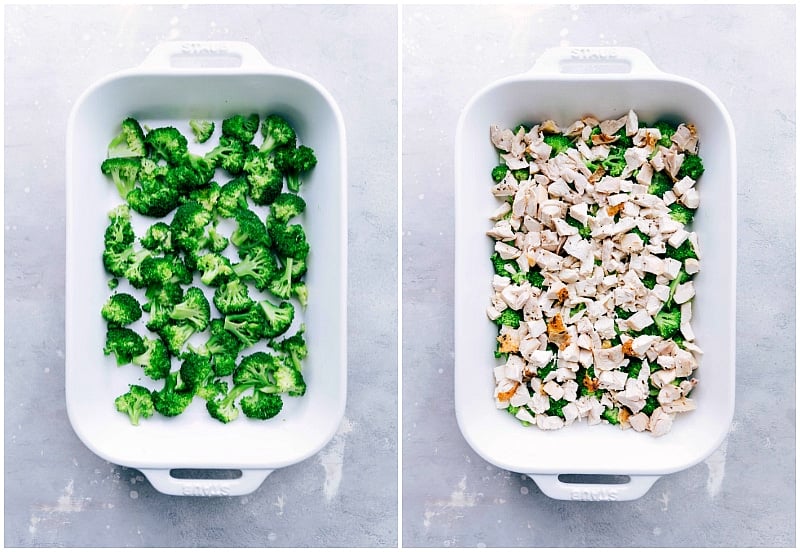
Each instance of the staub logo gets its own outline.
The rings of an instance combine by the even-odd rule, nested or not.
[[[583,501],[617,501],[617,491],[605,488],[597,489],[591,489],[585,488],[583,489],[578,489],[571,491],[570,500]]]
[[[571,58],[575,60],[588,61],[604,61],[617,59],[618,55],[616,49],[612,48],[605,49],[583,48],[577,47],[579,48],[572,48],[570,52]]]
[[[184,496],[228,496],[230,493],[230,489],[229,485],[212,483],[208,484],[194,483],[187,483],[182,485],[181,491]]]
[[[197,55],[210,55],[228,54],[228,48],[224,45],[211,43],[193,42],[189,42],[181,45],[181,52],[184,54]]]

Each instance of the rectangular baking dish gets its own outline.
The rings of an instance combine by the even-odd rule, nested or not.
[[[67,228],[66,235],[66,406],[72,426],[85,445],[105,460],[141,470],[159,491],[170,494],[197,495],[240,495],[254,491],[272,470],[296,463],[314,455],[333,437],[344,414],[346,395],[346,200],[347,194],[345,129],[340,111],[330,94],[307,76],[270,65],[252,45],[239,42],[169,42],[158,45],[139,67],[112,75],[91,86],[78,100],[69,118],[66,151]],[[113,400],[139,378],[151,388],[158,387],[133,366],[117,367],[113,357],[104,356],[105,324],[99,311],[109,295],[107,275],[100,260],[108,210],[122,202],[116,190],[99,170],[108,144],[124,117],[134,116],[144,124],[186,124],[190,118],[207,118],[219,121],[236,113],[282,113],[295,127],[302,142],[314,148],[319,163],[305,180],[301,192],[307,203],[304,224],[311,247],[307,277],[309,305],[302,315],[309,351],[303,370],[309,390],[303,398],[289,398],[278,418],[263,423],[242,417],[226,425],[208,416],[202,400],[196,399],[182,416],[171,419],[156,415],[135,427],[114,410]],[[241,470],[239,479],[178,479],[169,474],[172,469],[213,470]]]
[[[456,193],[455,296],[455,406],[459,427],[470,446],[487,461],[504,469],[530,475],[546,495],[562,500],[627,500],[641,497],[660,476],[682,470],[702,461],[718,447],[728,432],[734,409],[735,358],[736,181],[734,130],[728,113],[712,92],[696,82],[659,71],[642,51],[630,48],[558,48],[545,51],[530,72],[496,81],[476,94],[463,110],[458,125],[455,148]],[[493,272],[489,258],[494,243],[484,233],[492,226],[488,218],[497,205],[490,192],[490,173],[498,159],[488,134],[491,123],[511,128],[520,122],[552,119],[564,126],[588,114],[601,119],[620,117],[633,108],[644,121],[663,119],[695,123],[700,135],[699,152],[707,169],[697,184],[702,200],[694,224],[702,250],[701,271],[695,278],[696,294],[692,324],[704,354],[695,375],[701,381],[693,393],[697,410],[677,416],[669,434],[659,437],[607,425],[590,426],[583,422],[553,432],[526,427],[504,411],[494,408],[492,368],[499,362],[493,357],[497,328],[486,316]]]

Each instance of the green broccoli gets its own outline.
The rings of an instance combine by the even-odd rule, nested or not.
[[[291,290],[291,295],[297,299],[300,304],[304,309],[308,303],[308,289],[306,283],[301,281],[292,283]]]
[[[152,183],[135,188],[127,195],[127,201],[131,209],[144,216],[151,217],[162,217],[173,211],[180,203],[180,195],[177,189],[166,181],[155,181]]]
[[[174,247],[187,253],[193,253],[198,251],[205,243],[205,228],[211,221],[212,215],[198,203],[194,201],[188,201],[177,208],[170,224],[171,236]]]
[[[199,347],[188,346],[190,350],[196,353],[210,358],[214,374],[219,377],[231,375],[235,367],[236,359],[241,349],[242,345],[238,338],[232,333],[225,329],[223,319],[213,319],[210,324],[210,337],[204,344]]]
[[[209,140],[215,129],[215,124],[213,121],[194,119],[189,119],[189,125],[197,143],[204,143]]]
[[[113,138],[108,146],[107,157],[112,158],[135,157],[143,157],[146,153],[144,134],[140,125],[136,119],[129,117],[122,121],[120,133]]]
[[[681,179],[687,176],[693,180],[697,181],[704,172],[704,166],[702,160],[699,155],[687,153],[677,173],[677,177]]]
[[[613,146],[610,150],[609,155],[601,161],[601,165],[605,170],[605,172],[613,177],[619,177],[623,172],[627,164],[627,163],[624,157],[625,148],[616,146]]]
[[[308,354],[308,348],[304,337],[305,329],[304,323],[297,332],[291,336],[285,338],[280,341],[275,340],[274,338],[269,341],[269,345],[276,351],[283,353],[284,357],[284,362],[298,371],[302,371],[302,360],[306,358]]]
[[[126,204],[122,204],[111,210],[108,214],[109,222],[104,234],[104,246],[106,250],[117,252],[123,251],[129,248],[134,244],[135,236],[131,221],[130,211]]]
[[[285,192],[277,196],[270,206],[270,217],[279,222],[285,224],[291,219],[302,214],[305,211],[306,203],[302,197],[293,193]]]
[[[668,309],[672,304],[673,298],[678,286],[684,283],[690,279],[690,277],[683,267],[682,267],[675,278],[671,281],[669,288],[669,293],[667,301],[666,300],[665,305]]]
[[[656,327],[660,336],[665,339],[667,339],[674,335],[680,328],[681,320],[681,313],[680,308],[675,308],[671,310],[660,310],[654,317]]]
[[[138,174],[138,178],[143,187],[150,189],[154,189],[160,187],[165,183],[165,179],[170,167],[165,162],[147,157],[140,158],[140,169]]]
[[[175,356],[180,356],[184,346],[198,330],[191,324],[187,322],[185,323],[168,323],[164,325],[156,330],[171,354]]]
[[[183,290],[179,283],[167,282],[160,285],[152,285],[147,288],[145,295],[148,300],[141,308],[150,314],[145,326],[152,331],[157,331],[173,321],[170,315],[174,306],[183,300]]]
[[[619,425],[620,423],[619,416],[620,412],[620,408],[606,408],[601,415],[602,419],[606,420],[613,425]]]
[[[293,148],[296,144],[296,132],[288,122],[282,116],[275,114],[270,114],[264,118],[261,124],[261,134],[265,138],[260,148],[261,152],[269,153],[279,147],[289,146]]]
[[[245,348],[251,347],[257,343],[264,337],[263,328],[267,322],[263,310],[254,304],[247,311],[225,315],[224,322],[224,328],[236,336]]]
[[[688,208],[681,204],[677,203],[672,203],[669,207],[671,218],[676,221],[679,222],[685,226],[691,223],[696,210]]]
[[[505,177],[509,170],[506,164],[499,164],[492,169],[491,174],[493,181],[497,183],[501,182]]]
[[[235,276],[230,260],[226,257],[218,253],[208,253],[201,256],[197,261],[197,267],[201,274],[201,282],[207,286],[217,287],[228,281]]]
[[[269,338],[274,338],[286,332],[289,328],[294,318],[295,311],[293,304],[287,301],[281,301],[277,306],[268,300],[262,300],[257,303],[263,312],[266,322],[262,328],[262,336]]]
[[[190,392],[194,392],[204,386],[213,375],[213,371],[210,360],[208,357],[189,351],[184,355],[179,372],[179,377],[176,386],[176,390]]]
[[[490,259],[494,268],[494,272],[498,275],[502,277],[511,277],[513,274],[504,267],[511,262],[510,261],[502,258],[498,252],[494,252],[491,256]]]
[[[617,145],[624,148],[629,148],[633,146],[633,142],[632,137],[627,135],[627,130],[625,126],[623,126],[613,135],[617,137],[617,141],[613,143]]]
[[[257,289],[261,291],[267,288],[271,281],[275,279],[279,274],[279,267],[274,255],[270,249],[262,246],[253,246],[246,251],[240,262],[233,265],[233,272],[240,278],[244,280],[252,281]]]
[[[300,179],[301,175],[309,172],[317,165],[317,159],[313,149],[304,145],[294,148],[283,148],[275,152],[275,163],[277,167],[283,174],[286,178],[287,189],[292,192],[298,193],[303,182]]]
[[[162,285],[169,283],[177,283],[185,285],[191,284],[193,279],[192,271],[176,256],[171,254],[161,256],[148,255],[141,263],[141,277],[145,286]]]
[[[305,259],[309,252],[310,247],[303,226],[299,224],[284,224],[271,219],[267,221],[267,230],[274,249],[277,254],[282,257],[289,257],[297,259]]]
[[[216,211],[219,216],[226,218],[233,218],[240,210],[249,208],[247,198],[249,191],[248,185],[245,178],[235,178],[224,184],[221,188],[219,197],[216,206]]]
[[[145,352],[146,347],[141,336],[129,328],[108,328],[106,335],[106,343],[103,351],[105,355],[114,354],[118,366],[129,364],[133,358]]]
[[[215,290],[213,298],[214,304],[222,315],[241,313],[245,312],[253,306],[253,301],[249,295],[249,288],[243,281],[238,278],[234,278],[223,283]]]
[[[210,305],[203,291],[197,287],[190,287],[185,293],[182,301],[174,306],[169,316],[174,320],[183,321],[187,322],[197,331],[202,331],[206,329],[210,322]]]
[[[679,247],[675,248],[668,244],[666,246],[665,256],[684,262],[686,259],[696,259],[698,258],[690,240],[686,239]]]
[[[272,279],[268,282],[267,289],[275,296],[282,299],[289,299],[292,295],[292,286],[293,280],[292,276],[295,260],[289,257],[282,260],[282,269],[274,271]]]
[[[509,308],[504,310],[503,310],[499,318],[496,319],[495,322],[498,326],[507,326],[517,329],[520,325],[522,318],[520,312]]]
[[[159,339],[151,339],[144,336],[143,341],[145,348],[144,352],[132,358],[132,364],[142,367],[145,375],[154,380],[165,378],[170,371],[171,367],[171,359],[170,354],[163,342]]]
[[[240,406],[243,413],[249,418],[261,420],[265,420],[273,418],[279,414],[283,406],[283,401],[281,395],[269,393],[264,393],[256,389],[252,395],[243,397],[240,401]]]
[[[168,417],[173,417],[182,414],[192,401],[194,397],[194,392],[184,392],[177,390],[177,385],[180,372],[176,371],[166,375],[164,387],[160,390],[151,393],[154,409],[161,414]]]
[[[188,152],[188,142],[185,136],[177,129],[170,126],[151,129],[145,136],[145,143],[147,144],[151,157],[156,160],[164,160],[171,164],[175,165],[179,163]]]
[[[147,228],[144,235],[140,240],[140,245],[154,253],[168,253],[172,251],[171,234],[171,230],[169,225],[162,221],[158,221]]]
[[[140,162],[137,158],[127,157],[112,157],[104,160],[101,165],[101,172],[105,175],[111,177],[116,187],[121,198],[126,199],[136,186],[137,177],[140,167]]]
[[[245,161],[245,148],[243,143],[239,140],[235,138],[223,135],[220,139],[219,144],[206,154],[205,157],[215,167],[220,167],[232,175],[238,175],[242,173]]]
[[[118,277],[124,277],[134,259],[134,250],[130,247],[119,252],[107,249],[104,250],[102,256],[103,267],[112,275]]]
[[[234,138],[246,144],[252,142],[259,127],[260,117],[256,114],[251,114],[247,116],[240,114],[236,114],[222,121],[222,135]]]
[[[672,190],[673,186],[671,179],[663,171],[657,171],[652,175],[651,182],[648,189],[649,194],[658,196],[659,198],[663,198],[664,194],[668,191]]]
[[[186,152],[179,160],[177,160],[167,173],[165,180],[168,185],[174,189],[185,195],[193,191],[204,187],[210,184],[214,176],[215,167],[213,163],[202,156]]]
[[[551,416],[557,416],[564,419],[563,407],[570,403],[569,401],[563,398],[557,400],[551,399],[549,408],[546,411],[547,414]]]
[[[544,134],[543,141],[551,147],[550,158],[555,157],[560,154],[566,152],[573,144],[570,138],[561,134]]]
[[[303,396],[307,388],[304,378],[301,372],[293,367],[279,360],[277,367],[271,374],[275,384],[261,387],[260,390],[267,393],[285,393],[291,396]]]
[[[129,260],[129,262],[124,274],[125,277],[133,287],[139,289],[147,286],[149,274],[143,270],[143,264],[145,260],[152,256],[150,252],[146,250],[139,250],[133,252]]]
[[[660,404],[655,396],[650,396],[645,400],[645,404],[641,411],[642,412],[649,416],[652,415],[653,411],[660,406]]]
[[[115,406],[117,411],[128,415],[131,424],[138,427],[140,419],[150,417],[154,414],[155,409],[150,391],[145,387],[137,385],[129,385],[129,391],[115,399]]]
[[[658,141],[657,144],[662,146],[666,148],[670,148],[672,144],[671,138],[676,131],[676,127],[664,121],[657,121],[651,128],[655,128],[659,130],[661,137]]]
[[[235,219],[237,226],[230,236],[230,242],[239,249],[240,254],[245,254],[250,248],[258,246],[270,247],[271,240],[266,227],[257,214],[249,209],[240,209],[235,215]]]
[[[189,192],[186,198],[187,201],[194,201],[198,203],[206,210],[215,215],[215,208],[221,192],[221,187],[217,182],[212,180],[207,185],[193,190]]]
[[[281,192],[283,188],[283,175],[276,163],[276,158],[272,155],[256,151],[245,160],[244,170],[248,184],[248,194],[256,205],[270,205]]]
[[[566,215],[565,222],[579,230],[579,234],[582,238],[587,239],[591,237],[592,232],[591,228],[587,225],[582,224],[582,223],[570,215]]]
[[[657,283],[657,278],[655,274],[649,272],[645,273],[641,279],[643,285],[647,288],[652,290]]]
[[[644,245],[647,245],[650,241],[650,236],[647,234],[641,231],[638,227],[634,227],[630,232],[630,233],[638,235],[642,241]]]
[[[139,320],[142,316],[142,312],[141,305],[135,297],[127,293],[116,293],[109,298],[103,306],[101,310],[101,315],[107,322],[108,328],[118,328],[127,326]]]

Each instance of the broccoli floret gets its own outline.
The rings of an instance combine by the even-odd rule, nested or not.
[[[578,229],[579,230],[579,234],[582,238],[587,239],[591,237],[592,229],[587,225],[585,225],[573,217],[569,215],[567,215],[564,220],[570,225]]]
[[[626,310],[621,307],[615,307],[615,313],[616,317],[625,320],[627,319],[635,313],[631,312],[630,312]]]
[[[207,381],[200,387],[195,390],[195,395],[206,401],[219,400],[223,399],[228,394],[228,384],[224,381],[212,378]]]
[[[216,397],[207,400],[206,405],[207,410],[212,417],[223,423],[229,423],[239,417],[239,411],[236,406],[235,401],[242,393],[250,389],[250,386],[244,385],[234,386],[229,393],[222,398]]]
[[[627,135],[627,131],[625,126],[623,126],[613,135],[617,137],[616,142],[613,142],[617,145],[624,148],[629,148],[633,146],[633,142],[632,137]]]
[[[291,288],[291,295],[296,298],[300,304],[304,309],[308,303],[308,290],[307,286],[305,282],[293,282]]]
[[[185,293],[182,301],[174,306],[169,316],[174,320],[183,321],[187,322],[197,331],[202,331],[206,329],[210,322],[210,305],[205,295],[201,289],[197,287],[190,287]]]
[[[189,125],[197,143],[204,143],[209,140],[215,129],[215,123],[212,121],[193,119],[189,119]]]
[[[193,253],[198,251],[202,247],[205,242],[205,227],[210,223],[212,215],[198,203],[193,201],[188,201],[177,208],[170,224],[171,235],[173,244],[176,248],[188,253]]]
[[[281,223],[286,223],[291,219],[303,213],[306,207],[306,203],[303,198],[296,194],[287,192],[277,196],[270,206],[270,217],[275,220]]]
[[[538,288],[542,289],[544,285],[544,277],[541,272],[537,267],[532,267],[527,274],[527,278],[531,285]]]
[[[142,261],[141,270],[141,277],[145,286],[162,285],[169,283],[177,283],[185,285],[191,284],[193,278],[193,274],[179,258],[173,255],[169,254],[164,256],[149,256]]]
[[[619,408],[606,408],[601,415],[601,418],[606,420],[612,424],[617,426],[620,422],[619,417]]]
[[[605,159],[601,161],[601,164],[607,174],[609,174],[614,177],[618,177],[621,175],[627,164],[624,157],[625,148],[616,146],[611,148],[609,154]]]
[[[138,289],[145,287],[148,283],[148,276],[143,269],[143,265],[144,261],[152,256],[150,252],[146,250],[140,250],[132,253],[126,270],[124,275],[132,286]]]
[[[656,314],[654,318],[656,327],[660,336],[665,339],[667,339],[673,335],[679,330],[681,322],[681,315],[680,308],[676,308],[666,311],[663,309]]]
[[[155,253],[168,253],[172,251],[171,235],[170,226],[166,223],[162,221],[158,221],[147,228],[144,235],[140,240],[140,244],[145,248]]]
[[[669,288],[669,295],[667,300],[665,303],[665,307],[670,307],[672,303],[675,292],[678,286],[684,283],[690,279],[690,277],[683,267],[682,267],[675,278],[671,281]]]
[[[235,276],[232,266],[228,258],[217,253],[208,253],[201,256],[197,261],[197,267],[201,274],[201,282],[209,286],[217,287],[226,282]]]
[[[239,140],[235,138],[227,136],[222,136],[219,141],[219,144],[206,154],[205,157],[215,167],[220,167],[233,175],[238,175],[242,173],[245,161],[245,148],[243,143]]]
[[[238,211],[248,208],[247,198],[249,191],[247,181],[243,178],[235,178],[222,186],[220,192],[220,196],[217,201],[216,207],[216,211],[219,216],[226,218],[233,218]]]
[[[137,120],[131,117],[122,120],[120,133],[112,139],[108,146],[107,157],[111,158],[134,157],[143,157],[146,153],[145,142],[143,130]]]
[[[108,213],[109,223],[104,234],[104,245],[107,250],[119,252],[127,249],[132,246],[135,240],[135,236],[131,221],[130,212],[127,205],[123,204],[113,209]]]
[[[184,156],[180,158],[168,172],[165,179],[166,183],[183,194],[187,194],[194,190],[202,188],[208,185],[214,176],[215,165],[204,157],[187,152]]]
[[[151,129],[145,136],[145,142],[149,148],[151,158],[164,160],[171,164],[178,164],[188,152],[188,142],[186,138],[180,131],[173,127],[169,126]]]
[[[658,196],[659,198],[663,198],[665,192],[672,190],[673,184],[670,178],[662,171],[658,171],[653,173],[648,190],[649,194]]]
[[[142,307],[146,312],[149,312],[149,318],[145,326],[152,331],[157,331],[172,321],[170,314],[174,306],[183,300],[183,291],[181,287],[178,283],[168,282],[161,285],[152,285],[148,287],[145,294],[148,300]]]
[[[695,210],[678,203],[672,203],[669,207],[671,218],[676,221],[679,222],[685,226],[691,223],[695,214]]]
[[[268,283],[267,288],[272,294],[281,299],[289,299],[292,295],[292,277],[293,267],[295,260],[289,257],[282,260],[282,269],[274,271],[272,279]]]
[[[213,370],[209,358],[205,356],[189,351],[183,358],[179,372],[180,375],[176,389],[180,391],[190,391],[194,392],[206,384],[213,374]]]
[[[677,249],[668,244],[666,246],[665,256],[678,260],[682,262],[688,259],[696,259],[698,258],[690,240],[686,239]]]
[[[687,153],[677,173],[677,177],[681,179],[687,176],[693,180],[697,181],[704,172],[704,168],[702,160],[699,155]]]
[[[271,219],[267,221],[267,230],[275,251],[280,257],[289,257],[297,259],[305,259],[309,252],[310,247],[303,226],[299,224],[284,224]]]
[[[623,368],[623,371],[627,372],[629,378],[636,379],[638,378],[642,367],[643,366],[642,361],[636,358],[630,358],[627,367]]]
[[[675,133],[676,129],[674,126],[664,121],[658,121],[650,128],[655,128],[660,131],[661,137],[658,141],[657,144],[662,146],[666,148],[670,148],[672,144],[671,137]]]
[[[247,385],[257,389],[270,388],[274,385],[272,375],[276,371],[283,365],[278,357],[269,353],[262,351],[258,351],[247,356],[243,357],[233,374],[233,381],[235,385]]]
[[[134,188],[127,196],[127,201],[131,209],[144,216],[151,217],[162,217],[173,211],[180,204],[180,194],[176,189],[166,182],[155,182],[146,186]]]
[[[644,275],[641,279],[643,285],[647,288],[652,290],[655,286],[657,282],[657,278],[655,274],[649,272],[644,274]]]
[[[253,394],[242,398],[240,402],[240,406],[243,413],[249,418],[263,420],[271,419],[278,415],[282,409],[283,405],[283,401],[280,395],[269,393],[264,393],[256,389]]]
[[[258,246],[270,247],[271,241],[265,225],[256,213],[249,209],[240,209],[235,215],[235,219],[237,226],[230,236],[231,243],[239,249],[240,254],[245,253],[251,248]]]
[[[231,375],[235,367],[236,359],[240,350],[242,345],[236,336],[224,328],[224,320],[220,319],[215,319],[211,321],[210,328],[211,337],[202,346],[195,348],[190,345],[189,348],[192,351],[210,358],[214,374],[219,377]]]
[[[197,331],[193,325],[187,322],[176,324],[168,323],[157,330],[160,337],[171,354],[175,356],[180,356],[184,346],[188,341]]]
[[[512,273],[508,271],[505,267],[510,262],[502,258],[498,252],[494,252],[490,258],[496,274],[503,277],[512,277]]]
[[[169,170],[169,165],[161,163],[157,160],[147,157],[140,158],[140,168],[138,176],[139,180],[143,187],[147,188],[158,187],[162,185]]]
[[[262,391],[270,393],[285,393],[291,396],[303,396],[306,391],[306,385],[302,373],[298,370],[280,361],[277,368],[271,373],[275,384],[261,388]]]
[[[151,396],[155,410],[161,414],[168,417],[173,417],[179,415],[184,412],[191,402],[194,397],[194,393],[190,392],[181,392],[176,389],[179,375],[178,371],[167,374],[164,387],[160,390],[152,392]]]
[[[158,380],[167,376],[171,368],[171,358],[169,352],[163,342],[159,339],[150,339],[146,337],[143,340],[145,347],[145,352],[132,358],[132,363],[143,368],[145,375],[154,380]]]
[[[236,114],[222,121],[222,135],[235,138],[246,144],[252,142],[259,127],[260,117],[256,114],[251,114],[247,116],[240,114]]]
[[[284,361],[296,370],[301,371],[302,367],[302,360],[307,357],[308,353],[307,345],[304,337],[305,325],[301,325],[301,327],[296,333],[291,336],[287,337],[280,341],[276,341],[274,338],[269,341],[269,345],[275,350],[284,354]]]
[[[245,348],[251,347],[257,343],[264,337],[263,332],[263,327],[267,324],[263,310],[254,304],[251,308],[244,312],[225,315],[224,322],[224,328],[236,336]]]
[[[552,149],[550,155],[551,158],[567,151],[572,145],[572,139],[561,134],[544,134],[543,140],[546,144],[550,145]]]
[[[219,184],[212,180],[206,186],[190,191],[186,200],[197,202],[206,210],[213,214],[215,213],[215,207],[221,192],[221,188]]]
[[[494,321],[499,326],[509,326],[513,328],[518,328],[521,322],[521,316],[520,312],[509,308],[502,311],[502,312],[499,318]]]
[[[266,322],[262,329],[262,336],[269,338],[274,338],[286,332],[289,328],[294,318],[294,306],[289,301],[281,301],[277,306],[268,300],[257,302],[264,314]]]
[[[642,412],[649,416],[652,415],[653,411],[660,406],[660,404],[655,396],[650,396],[645,400],[645,404],[641,411]]]
[[[119,277],[124,277],[134,258],[134,252],[133,248],[128,248],[119,252],[107,249],[102,253],[102,261],[105,269],[114,276]]]
[[[272,203],[282,191],[283,187],[283,174],[276,164],[275,156],[256,151],[245,161],[244,170],[248,184],[248,194],[256,205],[268,205]]]
[[[141,305],[135,297],[127,293],[116,293],[110,297],[101,309],[101,315],[107,322],[109,328],[117,328],[127,326],[139,320],[142,316],[142,312]]]
[[[261,291],[267,288],[271,281],[275,279],[280,273],[277,261],[270,249],[262,246],[253,246],[247,250],[240,262],[233,265],[233,272],[241,279],[252,281],[257,289]]]
[[[550,401],[550,405],[546,412],[549,416],[556,416],[564,418],[563,407],[570,403],[568,400],[561,398],[563,399],[554,400],[554,399]]]
[[[287,188],[292,192],[299,192],[302,182],[300,176],[312,170],[317,165],[317,159],[313,149],[304,145],[295,148],[283,148],[275,152],[275,161],[276,165],[286,178]]]
[[[517,182],[522,182],[528,180],[531,176],[528,167],[523,169],[518,169],[511,172]]]
[[[147,388],[137,385],[129,385],[129,391],[115,399],[115,406],[117,411],[128,415],[131,424],[138,427],[140,419],[151,417],[155,411],[151,393]]]
[[[296,132],[288,122],[282,116],[275,114],[270,114],[264,118],[261,124],[261,134],[265,138],[260,148],[261,152],[268,153],[279,147],[288,146],[294,147],[296,144]]]
[[[112,157],[104,160],[101,165],[101,172],[105,175],[111,177],[116,187],[121,198],[126,199],[136,186],[137,177],[140,167],[140,162],[137,158],[125,157]]]
[[[225,315],[245,312],[253,306],[253,300],[250,298],[248,286],[238,278],[234,278],[220,285],[215,291],[213,299],[214,304],[221,314]]]
[[[499,164],[492,169],[491,174],[493,181],[497,183],[501,182],[505,177],[508,171],[507,165],[503,164]]]
[[[146,348],[142,337],[134,331],[128,328],[108,328],[106,335],[106,341],[104,349],[104,355],[114,354],[118,365],[120,366],[131,363],[133,357],[137,356],[145,352]]]

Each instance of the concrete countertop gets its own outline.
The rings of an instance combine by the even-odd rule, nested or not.
[[[117,6],[5,6],[5,277],[5,545],[61,547],[248,547],[397,546],[397,225],[397,8],[393,6],[221,6]],[[349,190],[349,389],[345,419],[327,447],[304,462],[275,471],[255,493],[227,498],[185,498],[159,494],[137,470],[106,462],[84,446],[69,425],[64,400],[65,134],[68,114],[80,94],[101,77],[139,65],[155,45],[166,40],[241,40],[253,44],[270,63],[311,76],[330,92],[343,112],[348,140]]]
[[[795,83],[795,6],[729,6],[517,5],[513,6],[406,6],[403,10],[403,194],[402,198],[403,374],[403,546],[450,547],[791,546],[795,544]],[[732,116],[737,135],[738,181],[737,381],[735,418],[726,440],[707,460],[689,469],[660,478],[641,500],[626,503],[558,502],[545,497],[529,477],[491,466],[473,451],[459,432],[453,407],[453,149],[458,115],[472,95],[497,79],[528,71],[545,48],[557,46],[634,46],[644,51],[659,69],[704,83],[720,97]]]

